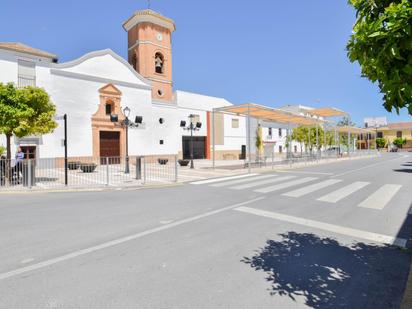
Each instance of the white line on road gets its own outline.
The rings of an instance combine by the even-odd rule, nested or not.
[[[310,185],[307,186],[296,190],[285,193],[283,195],[291,197],[300,197],[309,194],[327,187],[333,185],[342,181],[343,180],[334,179],[331,179]]]
[[[372,167],[374,167],[378,165],[384,164],[389,162],[401,159],[403,157],[399,157],[394,159],[388,160],[386,160],[382,162],[375,163],[370,165],[364,166],[360,168],[347,171],[343,173],[331,176],[332,177],[338,177],[342,176],[355,172]]]
[[[308,177],[300,179],[299,179],[276,185],[254,190],[254,192],[263,193],[267,193],[283,189],[297,185],[309,182],[318,179],[315,177]]]
[[[4,273],[0,273],[0,280],[2,280],[20,275],[25,273],[43,268],[62,262],[69,260],[101,250],[105,249],[150,235],[159,232],[166,230],[207,217],[238,207],[256,202],[265,198],[263,197],[259,197],[254,199],[215,210],[211,211],[185,219],[180,220],[172,223],[154,228],[148,230],[124,237],[104,243],[84,249],[79,250],[59,257],[54,258],[28,266],[20,268]]]
[[[292,173],[305,174],[322,175],[333,175],[333,173],[321,172],[302,171],[295,171],[285,170],[287,171],[283,170],[276,170],[277,173]]]
[[[227,177],[210,179],[201,181],[191,182],[190,184],[196,185],[207,184],[216,182],[220,182],[228,180],[237,179],[248,177],[250,177],[258,175],[259,174],[244,174],[240,175]]]
[[[335,233],[344,235],[356,238],[364,239],[375,242],[400,246],[401,247],[406,247],[406,239],[394,237],[386,235],[345,227],[340,226],[326,223],[318,221],[301,218],[283,214],[272,212],[262,210],[253,208],[245,207],[240,207],[233,210],[269,218],[300,225],[313,228]]]
[[[232,187],[229,189],[240,190],[255,187],[267,184],[279,182],[290,179],[296,178],[296,176],[281,176],[283,177],[278,177],[274,179],[268,179],[260,181],[254,182],[247,184],[240,185]]]
[[[241,179],[233,180],[225,182],[221,182],[214,184],[213,184],[210,186],[216,187],[220,187],[233,185],[250,181],[276,177],[278,175],[271,174],[269,175],[261,175],[254,177],[245,178]]]
[[[355,182],[351,184],[332,192],[317,199],[317,200],[325,202],[334,203],[336,203],[342,199],[361,189],[370,184],[369,182]]]
[[[379,189],[358,205],[360,207],[373,209],[382,210],[396,194],[401,188],[402,187],[401,185],[391,184],[385,184]]]

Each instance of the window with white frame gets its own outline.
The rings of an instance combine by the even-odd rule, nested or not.
[[[35,62],[24,60],[19,59],[18,62],[18,87],[35,86],[36,86],[36,69]]]
[[[279,146],[279,153],[282,153],[283,152],[283,148],[280,144]]]
[[[281,137],[282,137],[282,130],[280,127],[278,130],[278,136]]]
[[[239,119],[233,118],[232,119],[232,128],[239,128]]]
[[[271,139],[272,135],[272,129],[270,126],[268,129],[268,135]]]

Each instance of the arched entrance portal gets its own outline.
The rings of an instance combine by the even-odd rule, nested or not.
[[[109,161],[118,164],[119,159],[125,155],[125,135],[124,129],[116,125],[110,121],[110,114],[117,114],[120,122],[125,118],[121,110],[121,97],[122,93],[113,84],[109,84],[99,89],[100,99],[97,112],[92,116],[93,144],[93,156],[103,158],[114,158]]]

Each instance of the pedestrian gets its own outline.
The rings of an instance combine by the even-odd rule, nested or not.
[[[22,172],[23,163],[24,157],[24,152],[23,152],[21,147],[19,146],[15,155],[15,165],[13,168],[13,175],[15,179],[15,180],[18,184],[20,179],[20,175]]]
[[[0,186],[4,186],[5,185],[6,177],[6,157],[2,155],[1,157],[0,155]]]

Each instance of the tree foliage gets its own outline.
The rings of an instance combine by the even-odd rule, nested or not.
[[[350,136],[350,140],[348,144],[349,137],[347,133],[339,133],[340,141],[341,144],[346,146],[349,147],[349,145],[353,145],[353,143],[356,138],[356,136],[352,134]],[[337,126],[342,127],[355,127],[356,125],[350,118],[345,116],[341,120],[337,122]]]
[[[402,138],[395,138],[397,139],[393,140],[393,144],[398,147],[401,148],[402,148],[402,146],[406,144],[407,140]]]
[[[326,146],[334,144],[334,133],[329,131],[326,132],[326,140],[325,137],[325,131],[322,127],[318,126],[318,143],[316,143],[316,127],[297,126],[299,127],[294,128],[290,137],[290,139],[300,143],[301,145],[305,145],[305,148],[312,150],[314,147],[319,149],[326,144]]]
[[[376,138],[376,144],[378,148],[384,148],[386,146],[387,142],[385,138]]]
[[[387,111],[392,112],[393,108],[398,114],[401,108],[407,108],[410,115],[412,115],[412,0],[349,0],[349,3],[357,10],[357,19],[353,28],[353,32],[347,45],[348,55],[349,59],[353,62],[357,61],[361,67],[362,75],[370,80],[374,83],[377,82],[383,96],[384,106]]]
[[[13,135],[21,138],[28,135],[45,134],[52,132],[58,125],[54,120],[56,110],[54,105],[51,101],[48,94],[42,89],[35,87],[16,88],[11,82],[7,85],[0,83],[0,134],[5,134],[7,138],[7,156],[10,160],[11,155],[10,150],[10,140]]]

